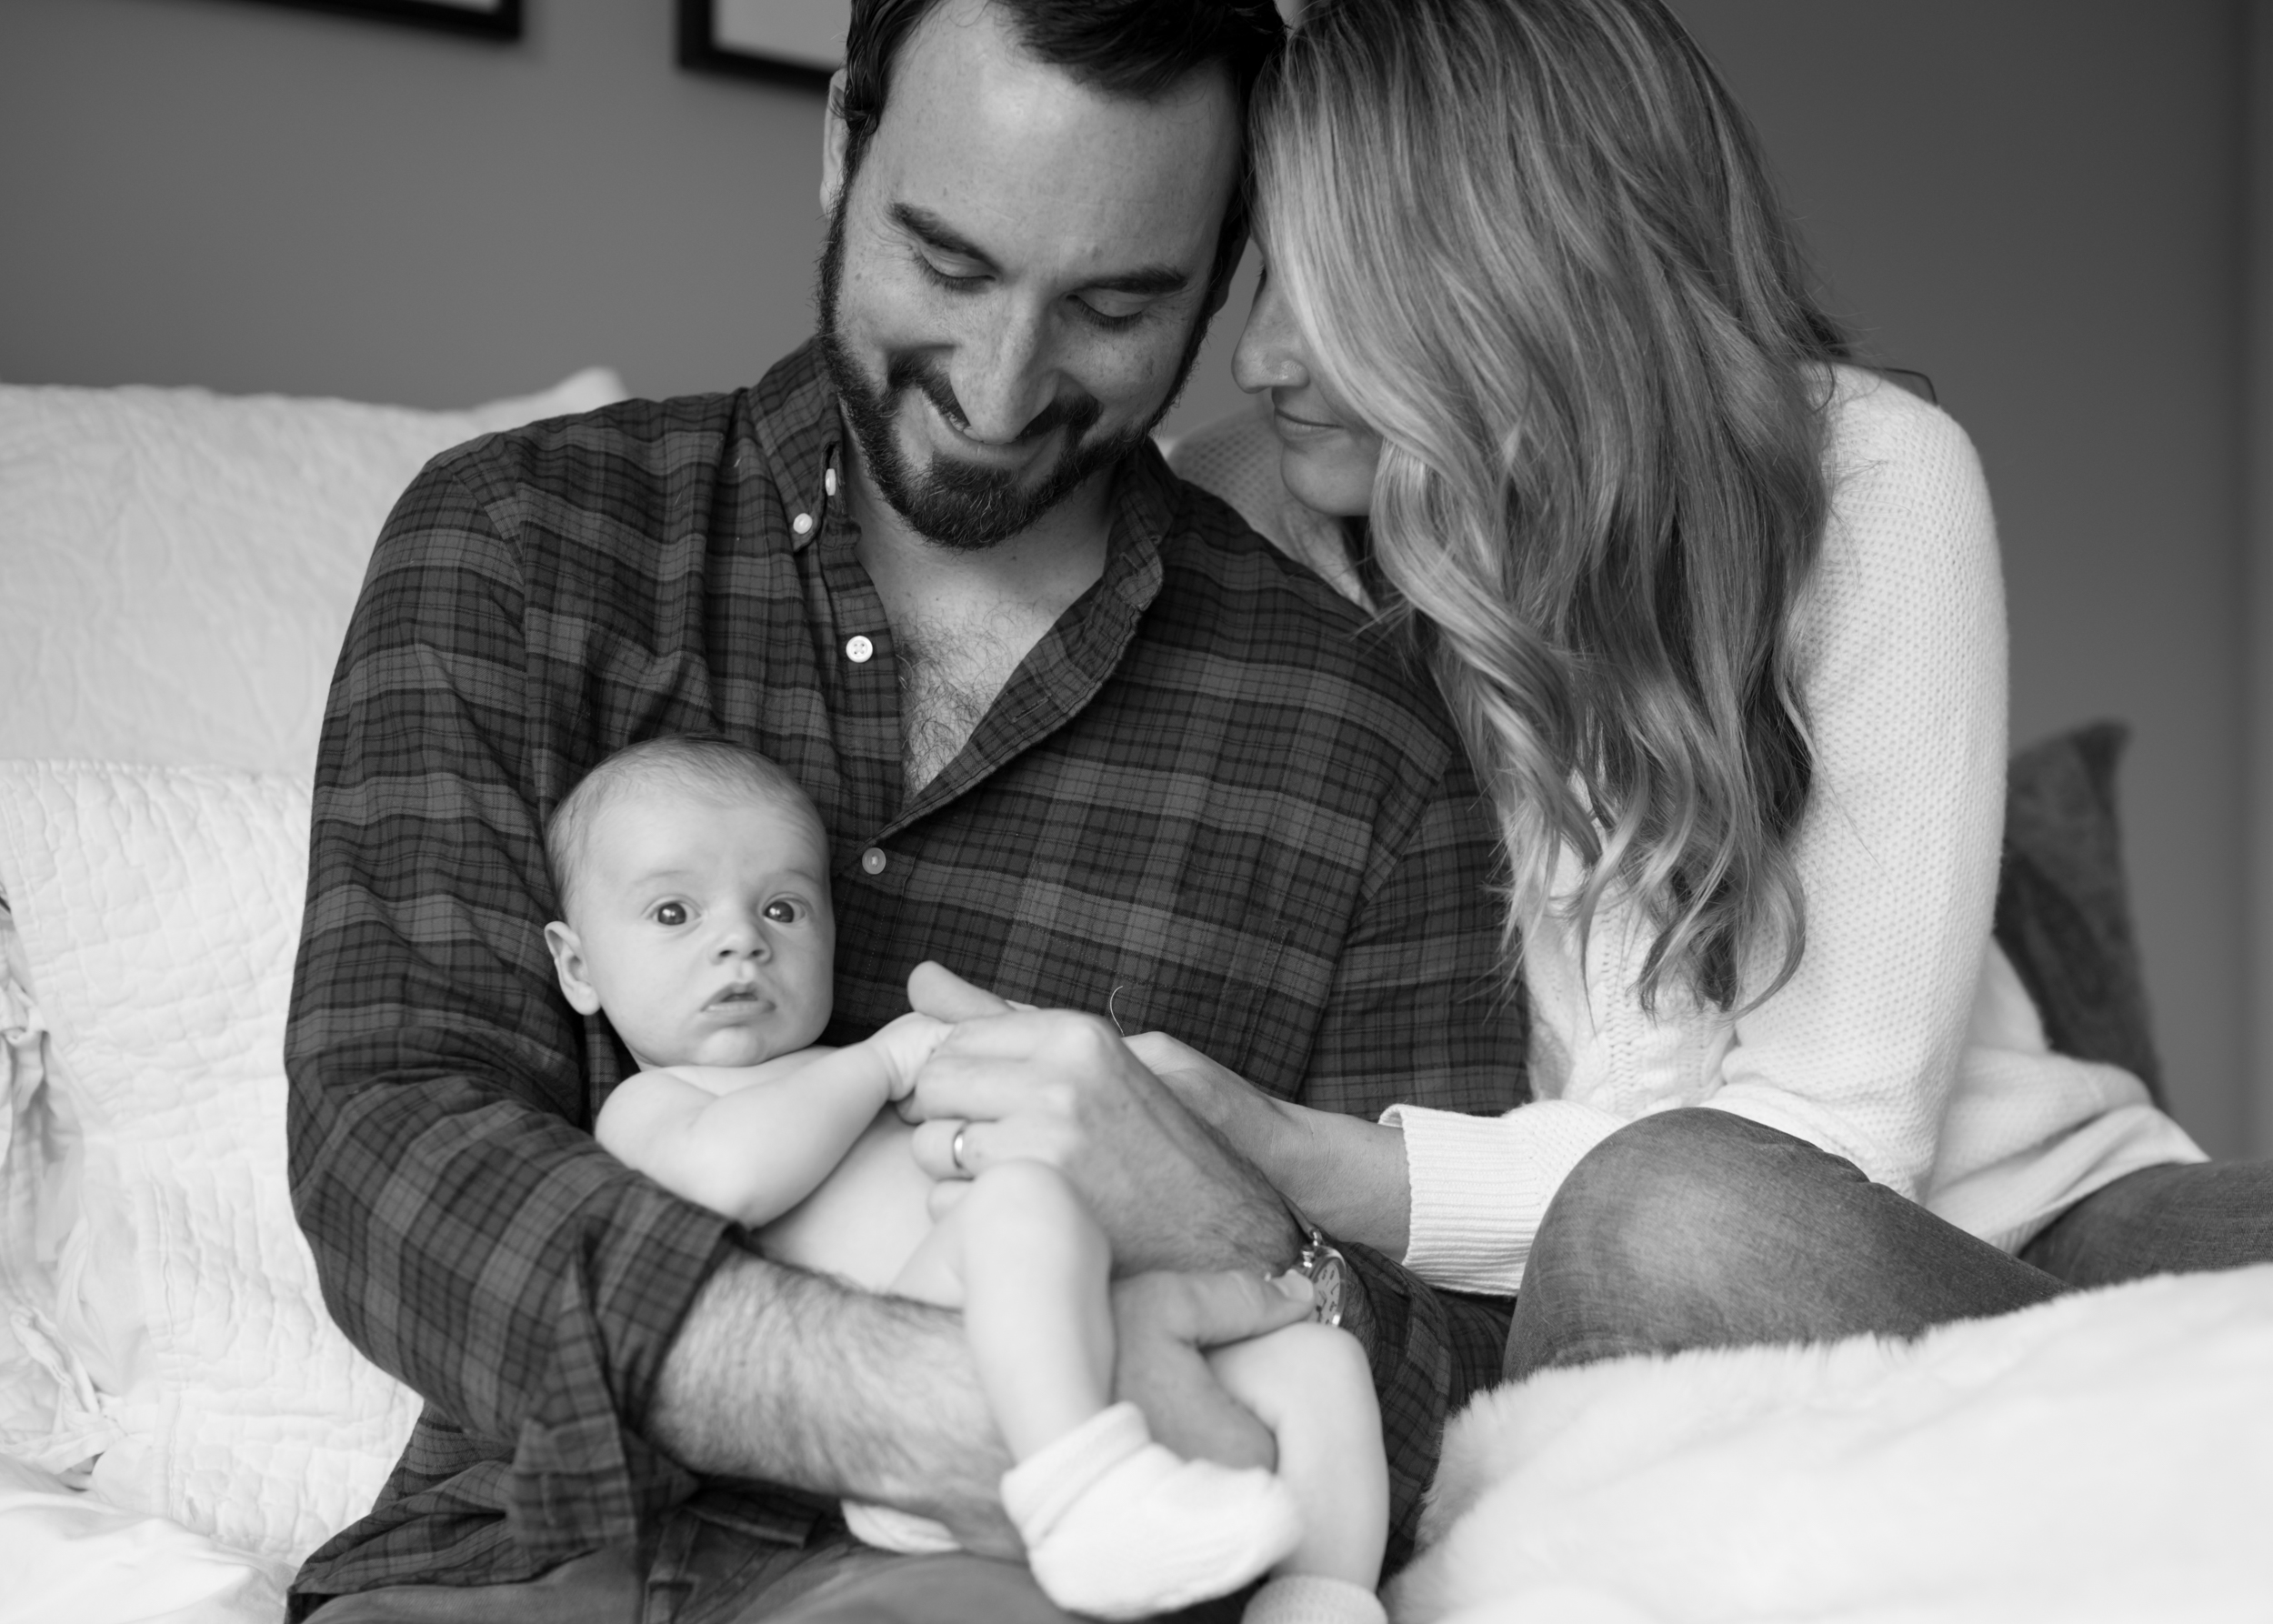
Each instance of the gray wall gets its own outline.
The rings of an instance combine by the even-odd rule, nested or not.
[[[614,364],[640,392],[671,394],[744,383],[810,329],[821,97],[687,75],[674,68],[669,0],[529,0],[526,39],[507,45],[239,0],[4,0],[0,26],[0,376],[14,381],[199,383],[227,390],[285,390],[439,407],[538,387],[590,361]]]
[[[2273,1148],[2273,1104],[2252,1112],[2244,1048],[2242,270],[2243,0],[1676,0],[1753,109],[1807,229],[1833,301],[1883,360],[1928,370],[1982,450],[1997,496],[2013,607],[2015,739],[2101,714],[2138,728],[2124,787],[2133,867],[2161,1044],[2179,1117],[2214,1151]],[[230,0],[6,0],[0,4],[0,377],[15,382],[185,382],[446,406],[536,387],[593,360],[617,366],[636,391],[668,394],[745,382],[810,328],[818,96],[686,75],[672,68],[668,0],[529,0],[529,37],[505,47]],[[1227,346],[1241,299],[1202,361],[1179,423],[1228,407]]]

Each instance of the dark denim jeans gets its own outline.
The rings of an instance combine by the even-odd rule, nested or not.
[[[1697,1108],[1647,1117],[1617,1131],[1579,1163],[1549,1206],[1532,1249],[1514,1317],[1503,1370],[1512,1379],[1542,1368],[1637,1352],[1836,1338],[1862,1332],[1911,1337],[1938,1323],[2008,1312],[2069,1290],[2163,1272],[2194,1272],[2273,1259],[2273,1162],[2160,1166],[2128,1175],[2075,1205],[2015,1258],[1972,1238],[1837,1158],[1797,1138],[1725,1112]]]
[[[575,1559],[528,1583],[476,1588],[415,1585],[335,1599],[313,1615],[312,1624],[925,1624],[931,1620],[1001,1620],[1003,1624],[1076,1624],[1043,1597],[1024,1568],[970,1556],[901,1557],[856,1544],[846,1536],[805,1548],[786,1547],[681,1514],[668,1523],[661,1549],[645,1577],[628,1551],[603,1551]]]
[[[656,1556],[644,1575],[629,1551],[603,1551],[575,1559],[528,1583],[476,1588],[416,1585],[335,1599],[312,1615],[311,1624],[1072,1624],[1081,1622],[1047,1601],[1024,1566],[967,1555],[902,1556],[858,1544],[839,1528],[802,1548],[759,1537],[745,1525],[681,1509],[667,1521]],[[1244,1592],[1176,1615],[1176,1624],[1231,1624],[1239,1615]]]

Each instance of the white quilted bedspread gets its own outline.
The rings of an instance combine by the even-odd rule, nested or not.
[[[127,1295],[140,1295],[147,1352],[122,1390],[100,1400],[127,1436],[97,1463],[95,1487],[113,1505],[165,1515],[226,1545],[291,1563],[368,1507],[416,1417],[414,1397],[355,1353],[323,1311],[308,1250],[291,1216],[285,1174],[283,1027],[305,883],[308,798],[298,780],[235,770],[0,762],[0,883],[15,912],[61,1068],[92,1129],[84,1197],[89,1208],[122,1213],[135,1239]]]

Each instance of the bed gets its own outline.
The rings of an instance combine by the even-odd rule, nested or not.
[[[0,1015],[5,1108],[0,1122],[0,1620],[272,1622],[297,1560],[370,1503],[410,1427],[416,1398],[347,1346],[325,1314],[285,1190],[281,1034],[305,874],[308,780],[328,674],[370,543],[391,500],[427,456],[477,433],[601,404],[621,391],[596,370],[544,394],[456,414],[161,389],[0,389]],[[1421,1556],[1391,1591],[1399,1619],[1547,1622],[2273,1618],[2273,1268],[2126,1287],[1896,1346],[1873,1341],[1615,1362],[1488,1394],[1451,1427]]]

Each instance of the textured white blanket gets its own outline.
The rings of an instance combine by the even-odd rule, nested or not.
[[[2214,1276],[2158,1279],[2063,1299],[2004,1319],[1948,1326],[1911,1345],[1863,1338],[1827,1348],[1707,1352],[1557,1371],[1483,1397],[1453,1424],[1423,1534],[1430,1548],[1394,1587],[1392,1612],[1401,1624],[1670,1624],[1807,1619],[1853,1624],[2273,1619],[2273,1265]]]

